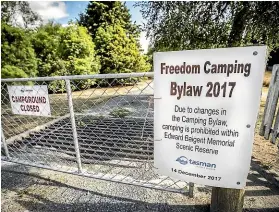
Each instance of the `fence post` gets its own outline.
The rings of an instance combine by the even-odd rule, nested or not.
[[[244,197],[245,190],[243,189],[233,189],[227,188],[213,187],[212,190],[211,201],[210,212],[241,212],[243,211]]]
[[[266,99],[265,103],[264,112],[260,129],[259,134],[260,136],[264,136],[264,133],[265,131],[268,118],[268,116],[270,108],[270,102],[272,94],[274,84],[276,79],[277,73],[276,69],[276,65],[274,65],[272,69],[272,74],[268,88],[267,98]]]
[[[260,129],[259,134],[260,136],[264,136],[265,131],[268,118],[269,117],[270,103],[271,98],[274,84],[276,79],[277,74],[276,65],[274,65],[272,69],[272,74],[270,82],[268,88],[267,99],[266,97],[264,112]]]
[[[275,75],[272,90],[270,102],[270,110],[269,110],[267,115],[268,115],[265,131],[264,135],[265,139],[269,139],[270,131],[270,130],[272,126],[274,117],[276,110],[279,94],[279,65],[274,65],[273,68],[274,73],[275,71]]]
[[[66,79],[65,81],[66,83],[66,87],[68,103],[70,114],[71,123],[73,134],[74,145],[75,147],[76,158],[78,166],[78,171],[81,172],[82,172],[81,160],[80,155],[79,145],[78,142],[77,133],[75,119],[73,107],[72,95],[70,83],[70,80]]]
[[[194,197],[194,183],[190,182],[189,185],[189,197],[192,198]]]
[[[2,128],[2,123],[1,126],[1,140],[3,144],[5,154],[8,159],[10,159],[10,157],[6,142],[5,136]]]
[[[273,128],[272,139],[271,137],[271,141],[274,145],[276,143],[276,139],[279,131],[279,109],[277,112],[275,123]]]

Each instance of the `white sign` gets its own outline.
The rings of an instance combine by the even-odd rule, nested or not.
[[[11,102],[12,112],[15,114],[25,115],[44,116],[51,116],[49,100],[48,95],[48,89],[46,85],[37,85],[35,86],[8,86],[9,97]]]
[[[241,188],[245,186],[250,164],[255,126],[260,102],[261,90],[266,61],[266,46],[261,46],[248,47],[198,50],[170,52],[159,52],[154,54],[154,69],[155,75],[154,86],[155,90],[154,97],[155,101],[154,116],[154,164],[159,173],[180,180],[218,187],[235,188]]]

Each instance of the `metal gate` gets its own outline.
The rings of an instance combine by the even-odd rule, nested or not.
[[[1,150],[2,160],[88,177],[127,184],[188,194],[193,196],[193,184],[179,181],[157,174],[153,166],[153,73],[133,73],[125,74],[89,75],[33,78],[7,79],[1,79],[1,132],[2,146]],[[51,112],[51,117],[16,115],[12,113],[7,87],[9,85],[47,85]]]

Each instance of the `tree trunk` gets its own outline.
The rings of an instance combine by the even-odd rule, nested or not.
[[[232,27],[229,37],[228,42],[228,46],[230,47],[239,46],[241,42],[243,34],[245,29],[245,25],[247,20],[249,16],[249,2],[240,2],[236,4],[242,4],[242,8],[241,9],[237,9],[237,11],[235,15],[233,20]],[[239,5],[238,6],[239,8]]]

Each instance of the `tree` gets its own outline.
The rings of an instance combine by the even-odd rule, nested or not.
[[[30,38],[30,33],[26,32],[22,29],[17,27],[10,26],[2,22],[1,25],[1,68],[2,66],[1,76],[2,78],[25,77],[35,77],[37,74],[37,62],[36,57]]]
[[[145,57],[141,54],[140,49],[139,38],[140,32],[139,27],[131,22],[131,17],[127,8],[122,2],[98,2],[94,1],[89,3],[85,13],[80,15],[79,23],[87,28],[91,35],[93,40],[96,45],[96,50],[97,54],[100,58],[101,64],[101,68],[100,73],[110,73],[133,72],[138,71],[136,72],[146,71],[150,68],[146,62]]]
[[[59,57],[64,60],[68,62],[67,67],[71,75],[90,74],[94,74],[99,73],[100,65],[99,60],[96,56],[95,49],[95,45],[92,41],[92,39],[85,27],[79,26],[75,24],[70,25],[61,29],[61,39],[59,47]]]
[[[139,28],[136,24],[131,22],[131,16],[127,7],[122,2],[114,1],[90,1],[85,12],[79,15],[80,16],[78,22],[81,25],[86,27],[92,36],[93,39],[96,35],[98,28],[104,25],[118,25],[122,27],[122,28],[126,30],[127,34],[133,37],[138,37],[140,32]]]
[[[155,48],[151,45],[149,45],[147,51],[146,55],[148,63],[151,65],[151,69],[149,70],[153,71],[153,53],[155,52]]]
[[[134,38],[128,38],[126,34],[124,29],[119,25],[112,25],[104,27],[99,27],[96,34],[95,41],[98,53],[99,53],[102,66],[102,73],[106,74],[111,73],[130,73],[136,71],[144,71],[142,72],[148,71],[150,67],[149,67],[145,59],[141,54],[137,46],[136,42]]]
[[[94,74],[99,73],[100,65],[95,53],[95,46],[86,28],[73,24],[67,27],[63,27],[59,24],[55,24],[51,22],[41,26],[33,33],[32,41],[38,60],[38,69],[39,71],[38,76],[50,76],[73,75]],[[50,88],[54,91],[60,91],[66,88],[63,81],[55,81],[51,83]],[[93,80],[85,80],[77,82],[74,89],[79,89],[84,87],[93,85],[95,81]]]
[[[38,75],[39,77],[50,76],[58,75],[59,71],[61,73],[66,73],[66,69],[64,61],[60,58],[59,57],[58,50],[60,43],[60,35],[59,31],[62,29],[61,25],[50,22],[51,23],[49,23],[45,25],[41,25],[37,30],[33,32],[32,37],[32,42],[38,61]]]
[[[30,7],[28,2],[24,1],[2,1],[1,4],[1,21],[14,26],[18,26],[26,28],[32,25],[38,24],[42,21],[38,14],[32,11]]]
[[[279,36],[278,32],[279,26],[279,3],[277,2],[188,2],[152,2],[141,2],[137,4],[141,9],[143,16],[147,21],[145,28],[149,37],[151,37],[152,44],[156,50],[173,50],[222,47],[242,46],[256,43],[267,44],[271,50],[279,46]]]

